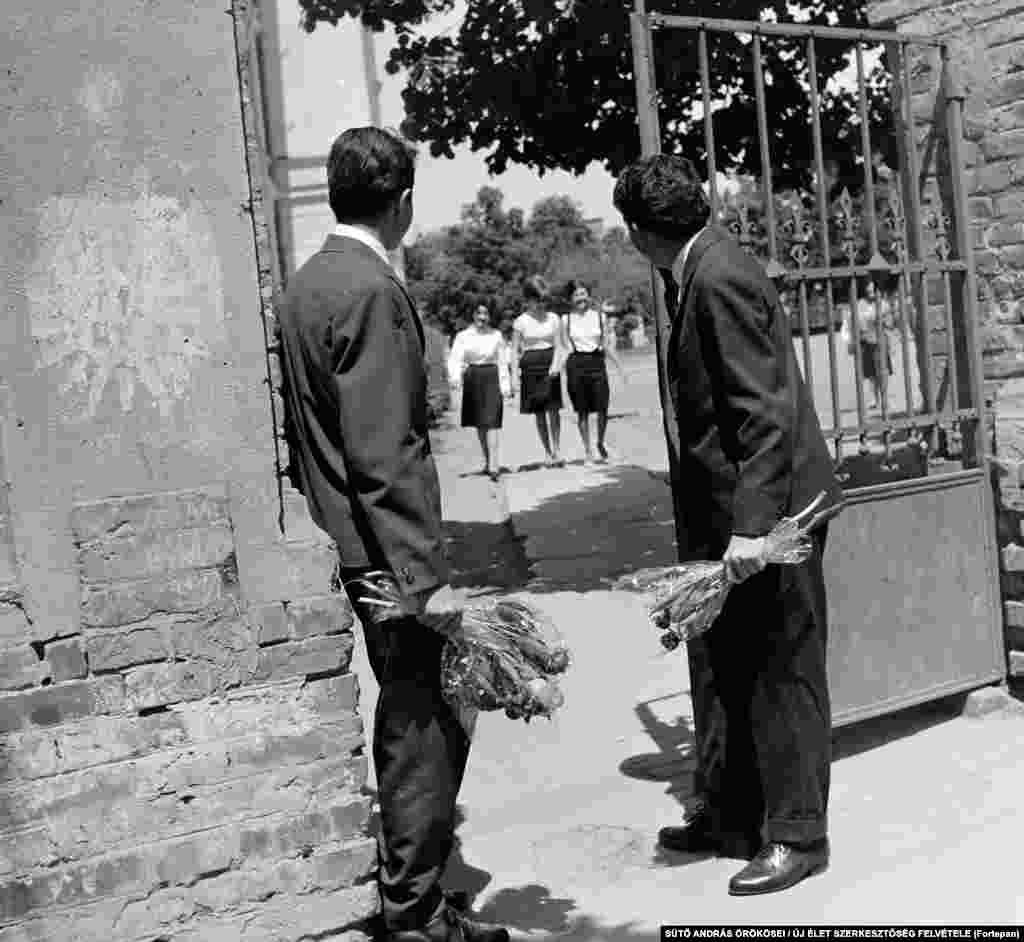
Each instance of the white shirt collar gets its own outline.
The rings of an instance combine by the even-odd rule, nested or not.
[[[392,267],[391,260],[384,246],[376,236],[362,228],[348,224],[338,223],[335,229],[336,235],[358,241],[370,248],[390,267]]]
[[[684,245],[672,266],[672,274],[677,286],[682,287],[682,276],[688,256],[697,238],[705,231],[706,227],[702,227],[698,232],[693,235]]]

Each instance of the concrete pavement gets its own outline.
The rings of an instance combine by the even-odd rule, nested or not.
[[[1024,716],[1003,712],[980,719],[961,718],[947,702],[837,731],[831,810],[833,864],[828,872],[774,897],[735,899],[726,894],[727,879],[741,864],[660,852],[655,843],[658,827],[679,820],[692,783],[690,708],[684,653],[663,654],[639,597],[609,589],[611,579],[635,568],[673,562],[671,514],[656,390],[649,358],[627,358],[628,386],[613,375],[613,416],[608,439],[620,460],[605,466],[518,470],[495,484],[471,473],[480,465],[473,433],[449,426],[435,436],[457,584],[473,591],[510,591],[544,610],[564,633],[575,660],[564,682],[567,703],[552,721],[511,722],[501,714],[484,714],[479,723],[460,802],[463,818],[447,881],[470,892],[480,917],[508,925],[518,938],[646,942],[657,938],[660,923],[731,924],[1024,923],[1024,896],[1014,854],[1024,823]],[[541,457],[533,422],[509,408],[503,433],[504,465],[531,467]],[[564,412],[563,453],[572,460],[581,452],[570,411]],[[375,691],[368,677],[364,682],[363,713],[371,707]]]

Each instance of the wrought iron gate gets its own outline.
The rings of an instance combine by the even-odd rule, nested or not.
[[[830,530],[827,565],[830,603],[830,669],[834,724],[839,725],[1000,679],[1004,676],[993,503],[987,465],[988,435],[976,324],[977,293],[962,171],[962,98],[947,48],[938,40],[899,33],[771,23],[730,21],[648,13],[640,0],[631,19],[639,120],[644,154],[660,152],[663,103],[656,84],[656,33],[682,29],[695,38],[697,78],[701,84],[705,158],[713,218],[732,227],[741,241],[758,256],[788,302],[797,353],[833,452],[850,507]],[[723,34],[742,37],[749,48],[756,107],[760,168],[754,192],[718,192],[711,46]],[[806,59],[807,123],[813,146],[812,184],[803,192],[780,194],[773,189],[772,133],[763,68],[765,43],[802,42]],[[858,196],[848,187],[829,193],[828,143],[822,139],[822,96],[816,57],[821,42],[852,43],[859,122]],[[898,167],[878,167],[869,124],[865,51],[883,46],[889,68]],[[674,420],[661,366],[669,322],[660,291],[655,288],[657,342],[667,434],[674,439]],[[877,397],[877,409],[867,407],[865,380]],[[935,108],[919,107],[932,94]]]

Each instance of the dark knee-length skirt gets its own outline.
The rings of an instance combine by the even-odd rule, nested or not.
[[[577,414],[602,413],[608,411],[610,397],[608,379],[604,353],[599,351],[585,353],[575,352],[570,355],[566,364],[566,371],[568,394],[574,410]]]
[[[487,428],[501,428],[503,419],[503,399],[501,393],[498,366],[494,364],[469,365],[463,374],[461,416],[462,427]]]
[[[862,370],[862,375],[865,380],[877,380],[881,377],[879,375],[880,343],[862,339],[860,343]],[[887,373],[891,375],[893,371],[891,356],[887,345],[885,355]]]
[[[554,352],[552,348],[528,351],[523,353],[520,359],[520,411],[524,414],[536,413],[561,409],[562,403],[561,375],[550,376],[549,371],[553,360]]]

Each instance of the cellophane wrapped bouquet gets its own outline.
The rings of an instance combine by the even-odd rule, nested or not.
[[[674,650],[683,642],[699,637],[709,629],[720,615],[733,584],[728,579],[723,561],[696,561],[672,566],[643,569],[619,578],[614,587],[646,593],[650,597],[649,615],[656,628],[661,631],[661,644],[668,650]],[[765,562],[771,564],[793,565],[804,562],[812,552],[811,532],[816,527],[839,512],[841,504],[832,506],[815,514],[825,495],[821,493],[805,510],[792,517],[783,518],[765,538]]]
[[[474,715],[476,711],[504,711],[509,718],[528,721],[535,716],[550,717],[565,702],[557,678],[568,669],[570,662],[569,650],[550,621],[528,605],[518,600],[504,598],[479,600],[468,604],[458,611],[443,615],[420,615],[419,620],[446,637],[441,662],[441,688],[447,701],[461,716]],[[379,611],[378,621],[387,621],[400,609],[403,601],[400,591],[389,573],[373,572],[344,586],[363,604]]]

